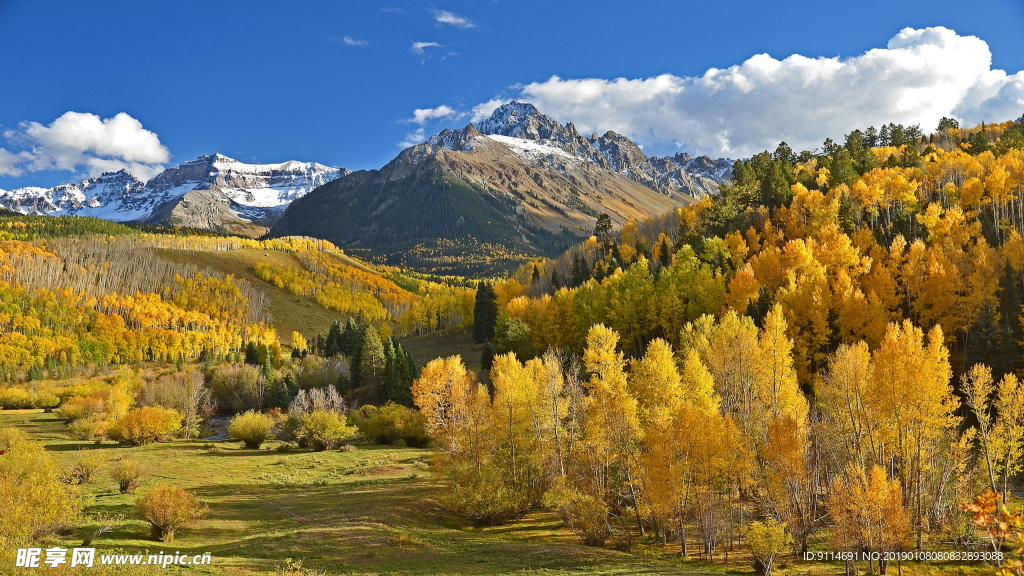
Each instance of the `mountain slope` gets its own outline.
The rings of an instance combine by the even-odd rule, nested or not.
[[[279,164],[246,164],[219,154],[213,154],[167,169],[145,183],[124,171],[108,173],[78,183],[66,184],[49,189],[32,187],[0,192],[0,206],[23,214],[91,216],[115,221],[168,224],[214,230],[222,230],[259,235],[278,219],[290,202],[317,187],[351,171],[312,163],[292,161]]]
[[[323,238],[376,260],[439,273],[487,274],[507,270],[530,258],[555,255],[591,233],[597,216],[607,212],[616,223],[663,213],[694,201],[692,196],[676,188],[654,189],[626,176],[636,163],[617,171],[591,141],[578,135],[571,124],[561,125],[527,105],[509,103],[479,125],[493,134],[486,134],[471,124],[460,130],[447,130],[405,151],[382,169],[356,172],[325,185],[291,204],[272,230],[270,236],[306,235]],[[512,108],[520,110],[514,123],[503,120]]]

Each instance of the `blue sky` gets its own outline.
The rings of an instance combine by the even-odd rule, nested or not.
[[[253,163],[310,160],[357,169],[379,167],[395,156],[401,142],[471,121],[475,107],[499,97],[529,98],[552,115],[590,130],[616,129],[637,138],[651,154],[684,150],[738,156],[780,136],[803,143],[870,121],[930,121],[943,110],[969,120],[1007,114],[1021,101],[1024,64],[1024,4],[1016,0],[949,1],[743,2],[556,2],[535,0],[348,2],[87,2],[0,0],[0,188],[56,185],[120,163],[146,172],[217,151]],[[783,93],[807,93],[807,63],[749,59],[764,52],[779,61],[793,55],[854,60],[872,49],[883,49],[905,26],[919,30],[941,26],[949,33],[905,39],[907,50],[879,64],[865,60],[842,71],[854,106],[835,108],[846,97],[814,88],[807,101],[785,104]],[[888,65],[905,77],[917,66],[944,68],[951,55],[974,51],[974,59],[889,92]],[[916,86],[923,93],[950,92],[951,99],[908,112],[904,101]],[[68,142],[76,121],[99,130],[90,137],[120,139],[111,144]],[[743,65],[729,79],[729,90],[700,80],[708,69]],[[408,121],[419,108],[440,116],[419,124]],[[983,46],[991,52],[991,69],[1007,71],[1009,80],[996,78],[987,67]],[[70,111],[98,117],[65,117],[60,130],[50,124]],[[990,93],[982,100],[965,100],[983,84]],[[754,73],[753,91],[736,90]],[[838,65],[814,59],[811,65],[830,70]],[[118,127],[101,122],[123,113]],[[963,75],[977,79],[953,86]],[[942,44],[944,52],[920,48]],[[634,84],[613,84],[621,76]],[[642,82],[663,74],[662,82]]]

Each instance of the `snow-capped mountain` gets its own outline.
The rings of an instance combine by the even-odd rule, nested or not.
[[[517,150],[524,150],[532,146],[545,146],[619,174],[664,194],[680,192],[697,198],[718,192],[718,184],[731,176],[732,161],[727,159],[714,159],[704,156],[693,158],[686,153],[664,158],[647,157],[636,143],[626,137],[611,131],[599,136],[595,134],[585,137],[579,134],[572,122],[563,125],[538,111],[532,104],[512,101],[497,108],[490,117],[460,130],[446,130],[428,140],[426,144],[464,151],[474,148],[474,138],[484,136],[496,139]]]
[[[145,183],[123,170],[109,173],[77,183],[60,185],[50,189],[33,187],[0,192],[0,206],[24,214],[89,216],[124,222],[162,222],[213,229],[226,224],[253,224],[267,227],[279,218],[288,204],[317,187],[349,173],[346,168],[334,168],[317,163],[292,161],[276,164],[246,164],[220,154],[212,154],[167,169]]]

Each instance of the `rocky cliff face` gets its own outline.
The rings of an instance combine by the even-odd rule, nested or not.
[[[351,172],[343,168],[332,168],[321,164],[292,161],[279,164],[248,164],[214,153],[167,169],[145,184],[124,171],[112,172],[78,183],[61,185],[53,188],[24,188],[0,193],[0,206],[24,214],[89,216],[124,222],[164,223],[207,229],[225,229],[238,232],[260,233],[279,219],[288,204],[315,188]]]
[[[731,176],[732,161],[725,159],[714,159],[704,156],[692,158],[685,153],[666,158],[648,158],[638,145],[625,136],[610,131],[602,135],[581,136],[571,122],[563,125],[538,111],[532,104],[512,101],[496,109],[490,117],[460,130],[446,130],[428,140],[427,144],[464,152],[474,148],[474,140],[479,136],[502,136],[530,142],[560,150],[575,158],[616,173],[666,195],[681,193],[697,198],[717,193],[719,183]]]

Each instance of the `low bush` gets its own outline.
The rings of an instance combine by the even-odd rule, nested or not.
[[[359,430],[355,427],[347,425],[344,419],[338,412],[319,410],[315,410],[303,415],[299,425],[298,438],[306,445],[318,451],[338,449],[348,440],[356,436]]]
[[[425,427],[425,419],[419,411],[400,405],[391,402],[381,407],[366,405],[354,411],[351,416],[352,421],[358,428],[361,435],[381,444],[394,444],[401,439],[408,446],[425,447],[429,440]]]
[[[36,407],[37,395],[23,388],[18,387],[6,388],[0,391],[0,408],[7,409],[28,409]]]
[[[243,442],[246,448],[253,449],[259,449],[263,442],[269,438],[275,425],[275,420],[271,416],[253,411],[248,411],[233,418],[228,428],[229,438]]]
[[[125,494],[133,492],[141,483],[143,478],[147,473],[146,467],[139,462],[131,458],[125,457],[119,459],[112,464],[109,473],[113,480],[117,482],[120,493]]]
[[[147,494],[136,501],[136,508],[140,514],[151,525],[151,537],[162,542],[169,542],[173,540],[177,531],[207,514],[208,509],[194,494],[179,487],[158,485],[152,488]]]
[[[140,445],[163,439],[181,429],[183,417],[181,413],[176,410],[155,406],[149,406],[131,410],[108,429],[107,434],[114,440],[134,445]]]
[[[87,484],[92,483],[94,476],[102,466],[100,458],[88,451],[80,451],[75,461],[75,467],[83,484]]]
[[[83,440],[97,440],[106,432],[106,423],[97,420],[91,417],[75,419],[68,425],[69,431],[73,437]]]
[[[611,535],[611,527],[608,521],[608,510],[603,500],[590,494],[584,494],[572,488],[562,485],[556,485],[556,487],[544,495],[544,505],[557,510],[565,525],[573,531],[583,544],[598,547],[603,546]]]
[[[325,571],[318,569],[304,568],[301,561],[295,561],[287,558],[285,566],[278,566],[270,576],[325,576]]]

